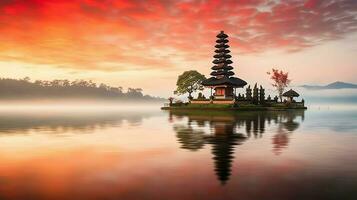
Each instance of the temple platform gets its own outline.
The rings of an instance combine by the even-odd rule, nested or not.
[[[204,102],[192,104],[193,103],[187,103],[167,105],[166,105],[160,109],[165,110],[217,110],[238,111],[277,111],[286,110],[303,109],[307,109],[307,108],[302,102],[286,103],[277,103],[264,105],[244,104],[225,104],[222,102],[221,104],[213,103],[207,103],[205,100]]]

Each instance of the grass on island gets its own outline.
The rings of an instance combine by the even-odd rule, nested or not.
[[[276,103],[278,104],[266,105],[245,104],[231,105],[233,104],[185,104],[173,105],[170,107],[163,108],[165,109],[176,110],[186,110],[184,109],[191,110],[231,110],[252,111],[257,111],[276,110],[297,109],[305,109],[305,107],[295,106],[294,107],[290,106],[285,106],[287,105],[280,103]]]

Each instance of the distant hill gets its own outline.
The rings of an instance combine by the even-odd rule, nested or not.
[[[32,82],[28,77],[22,79],[0,78],[0,100],[18,100],[41,99],[58,100],[69,99],[92,100],[103,100],[126,101],[131,101],[160,102],[165,101],[165,99],[148,95],[144,95],[141,88],[128,88],[125,92],[122,87],[114,87],[102,83],[98,84],[91,81],[81,80],[70,81],[68,80],[52,80],[54,81],[37,80]]]
[[[310,85],[305,85],[299,86],[306,89],[315,90],[332,89],[357,89],[357,84],[348,83],[344,82],[337,81],[330,84],[324,86]]]

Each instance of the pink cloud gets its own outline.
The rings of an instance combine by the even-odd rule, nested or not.
[[[183,1],[163,1],[159,0],[141,1],[115,1],[81,0],[68,1],[36,0],[25,1],[20,0],[1,2],[0,9],[4,14],[0,18],[0,22],[3,26],[0,30],[0,41],[2,45],[0,55],[3,61],[10,53],[15,51],[22,55],[17,59],[28,62],[53,63],[71,68],[83,68],[100,70],[105,68],[98,63],[104,62],[131,63],[143,68],[165,68],[174,66],[169,58],[165,60],[164,65],[159,64],[162,60],[162,56],[155,56],[155,51],[164,48],[169,48],[187,55],[194,54],[205,56],[212,51],[215,35],[221,30],[225,30],[230,36],[232,48],[237,52],[248,54],[262,52],[272,49],[281,49],[291,52],[301,51],[312,46],[328,41],[340,39],[357,30],[357,2],[352,0],[331,1],[333,0],[283,1],[244,0],[236,1],[231,0]],[[121,70],[119,65],[111,70]],[[117,38],[112,40],[106,40],[102,38]],[[133,54],[138,57],[133,60]],[[202,59],[199,55],[196,59]]]

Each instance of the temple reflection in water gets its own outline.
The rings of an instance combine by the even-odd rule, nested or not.
[[[303,122],[304,118],[304,110],[299,111],[265,112],[228,113],[226,112],[200,112],[170,111],[169,120],[174,123],[174,129],[176,133],[177,139],[180,144],[182,149],[186,149],[192,151],[197,151],[201,149],[206,145],[210,145],[215,167],[215,172],[219,181],[224,185],[229,179],[231,174],[231,170],[234,159],[234,152],[236,147],[242,144],[250,138],[258,139],[263,136],[267,126],[274,126],[272,141],[272,150],[275,155],[280,155],[284,148],[288,147],[290,134],[299,127],[299,121]],[[187,123],[183,124],[178,122],[187,117]]]

